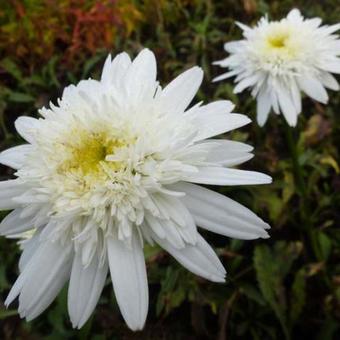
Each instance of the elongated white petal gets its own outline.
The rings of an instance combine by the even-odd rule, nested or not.
[[[21,116],[15,121],[15,127],[17,131],[20,135],[23,138],[28,142],[32,144],[35,141],[34,132],[37,128],[40,122],[36,119],[31,117]]]
[[[37,316],[47,308],[53,301],[69,277],[71,265],[71,244],[69,244],[65,247],[56,243],[46,242],[40,246],[39,252],[36,252],[31,260],[29,265],[24,269],[29,272],[25,281],[19,297],[19,312],[22,317],[26,317],[27,320],[31,320]],[[35,283],[37,282],[41,283],[38,285]]]
[[[7,236],[16,234],[24,232],[33,228],[34,224],[31,216],[25,217],[20,216],[24,210],[20,208],[17,208],[6,216],[1,222],[0,225],[0,235]]]
[[[22,253],[19,260],[19,266],[20,274],[24,269],[31,259],[37,250],[39,246],[39,240],[40,232],[36,231],[34,234],[30,239],[22,241],[20,245],[21,249],[22,249]]]
[[[335,77],[329,73],[327,72],[323,72],[320,77],[320,79],[323,85],[324,86],[332,90],[338,91],[340,88],[339,84]]]
[[[154,96],[156,88],[156,60],[154,55],[151,51],[147,49],[143,49],[134,60],[131,65],[126,74],[126,78],[125,83],[128,93],[132,100],[139,102],[146,99],[150,99]]]
[[[241,239],[269,238],[268,234],[265,229],[270,228],[268,224],[264,222],[250,210],[238,203],[222,195],[197,185],[186,183],[179,183],[173,187],[183,191],[187,194],[181,199],[192,214],[198,226],[213,232],[230,237]]]
[[[194,67],[181,74],[170,83],[164,88],[161,94],[161,104],[166,111],[174,114],[181,113],[186,109],[194,97],[203,79],[203,72],[201,68],[197,67]]]
[[[203,143],[207,142],[211,143],[211,142],[215,144],[216,145],[216,149],[225,149],[227,153],[228,151],[232,152],[247,153],[252,152],[254,149],[251,145],[244,143],[236,141],[223,139],[208,139],[208,140],[201,142]]]
[[[234,92],[235,94],[243,92],[243,90],[254,85],[255,84],[260,80],[260,78],[258,74],[254,74],[253,76],[242,79],[237,85],[236,87],[235,85]]]
[[[235,151],[231,149],[225,148],[226,144],[221,144],[216,147],[212,149],[209,153],[206,158],[206,162],[216,163],[219,164],[226,166],[233,166],[238,165],[247,161],[253,157],[253,154],[251,154],[247,152],[240,152],[239,150]]]
[[[298,115],[301,113],[302,107],[302,103],[301,94],[300,90],[296,81],[294,80],[295,81],[291,81],[289,85],[289,89],[292,97],[293,103],[294,104],[297,115]]]
[[[76,252],[73,262],[69,286],[68,293],[68,310],[73,327],[81,328],[89,318],[97,303],[104,286],[108,270],[108,265],[106,261],[101,267],[99,263],[99,258],[97,255],[93,257],[91,263],[85,268],[82,263],[81,254]]]
[[[18,169],[22,167],[26,159],[28,153],[30,153],[32,149],[32,145],[19,145],[21,146],[16,146],[6,150],[0,153],[0,164],[6,165],[14,169]]]
[[[186,268],[193,273],[206,279],[215,282],[224,282],[226,273],[224,268],[217,256],[206,241],[198,234],[197,237],[197,241],[196,245],[187,245],[180,249],[174,248],[168,241],[163,239],[159,239],[154,233],[153,236],[154,240],[165,250],[169,253],[182,265]]]
[[[328,95],[325,89],[320,82],[316,79],[312,77],[306,76],[302,77],[299,77],[297,80],[300,87],[307,95],[319,102],[324,103],[324,104],[328,102]]]
[[[230,113],[234,108],[235,106],[231,101],[225,100],[220,100],[201,106],[195,106],[185,112],[184,115],[188,117],[192,120],[205,118],[209,117],[211,115],[221,115]]]
[[[19,311],[20,315],[30,321],[44,311],[54,299],[66,281],[70,273],[71,263],[70,259],[71,255],[71,244],[61,246],[60,244],[47,241],[40,244],[39,247],[27,264],[14,285],[5,302],[6,305],[10,304],[17,295],[19,295]]]
[[[260,126],[263,126],[267,120],[271,108],[271,104],[270,95],[266,92],[260,92],[260,93],[257,98],[257,121]]]
[[[159,207],[166,212],[170,219],[158,219],[154,217],[148,217],[147,220],[154,232],[161,238],[166,238],[175,248],[179,248],[183,247],[185,243],[195,244],[196,242],[197,231],[195,223],[191,215],[185,206],[178,198],[162,194],[158,194],[155,198]]]
[[[165,238],[166,236],[166,231],[160,220],[156,218],[152,215],[150,214],[146,214],[145,217],[145,223],[146,223],[148,227],[152,229],[154,233],[156,233],[159,238]]]
[[[235,75],[234,72],[227,72],[225,73],[224,73],[221,75],[213,78],[212,81],[213,82],[217,82],[222,80],[227,79]]]
[[[198,172],[190,174],[186,176],[186,180],[190,182],[202,184],[219,185],[241,185],[262,184],[266,184],[271,183],[272,180],[270,176],[258,172],[234,169],[225,168],[221,167],[200,167]]]
[[[252,121],[244,115],[233,113],[235,114],[229,114],[225,115],[221,114],[215,115],[197,116],[193,122],[199,128],[199,132],[195,140],[197,141],[205,139],[219,135],[241,127],[250,123]]]
[[[297,118],[298,112],[297,112],[292,99],[289,95],[288,90],[283,87],[282,87],[278,90],[277,95],[278,99],[281,110],[287,121],[290,126],[296,126],[297,122]]]
[[[7,210],[14,209],[21,206],[21,204],[17,202],[16,202],[12,199],[24,193],[27,189],[27,187],[25,187],[23,183],[18,180],[8,180],[6,181],[1,181],[0,184],[0,210]]]
[[[107,239],[108,257],[111,276],[117,302],[123,317],[128,325],[133,330],[138,330],[143,328],[146,319],[148,307],[148,290],[145,263],[143,251],[139,239],[133,234],[130,248],[123,242],[112,237]]]
[[[111,61],[111,56],[109,55],[106,60],[103,69],[101,77],[101,81],[105,84],[109,85],[113,85],[117,87],[121,85],[122,79],[127,71],[131,63],[131,59],[127,53],[124,52],[119,54]]]
[[[323,64],[322,67],[323,70],[329,72],[337,74],[340,74],[340,61],[339,59],[335,61],[330,61]]]
[[[37,317],[49,307],[49,306],[55,299],[67,281],[69,277],[70,273],[70,266],[68,262],[67,264],[61,267],[55,279],[50,284],[46,291],[37,302],[34,306],[27,310],[23,310],[19,307],[18,311],[19,311],[21,317],[25,317],[27,321],[31,321]],[[19,304],[20,302],[20,296],[19,298]]]

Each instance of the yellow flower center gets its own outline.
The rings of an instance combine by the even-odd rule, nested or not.
[[[278,49],[286,47],[287,40],[289,39],[289,34],[288,36],[287,32],[279,32],[277,33],[272,35],[268,37],[268,41],[269,45],[273,48],[277,48]]]
[[[122,162],[116,161],[106,161],[106,156],[114,154],[117,149],[127,146],[127,142],[123,139],[109,137],[107,133],[79,133],[79,130],[73,139],[72,144],[64,144],[64,148],[68,155],[67,159],[63,162],[59,168],[59,173],[63,174],[70,173],[79,176],[84,176],[84,181],[87,182],[93,177],[100,178],[109,178],[109,172],[115,172],[120,170],[125,166]]]
[[[268,31],[264,38],[264,42],[261,49],[263,57],[267,58],[271,62],[275,62],[285,60],[290,60],[296,57],[300,53],[301,49],[301,44],[299,40],[295,37],[291,27],[283,23],[273,23],[268,27]]]

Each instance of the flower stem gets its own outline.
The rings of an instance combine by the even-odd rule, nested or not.
[[[299,204],[300,224],[301,228],[307,235],[302,235],[303,238],[307,236],[313,246],[314,237],[312,225],[311,214],[309,207],[309,199],[305,181],[304,178],[303,168],[299,162],[299,154],[298,143],[293,133],[293,128],[289,126],[285,121],[284,123],[284,127],[286,138],[291,156],[291,158],[293,169],[293,175],[297,193],[300,197]]]
[[[295,184],[298,192],[301,197],[301,198],[305,199],[306,197],[306,187],[303,175],[303,170],[299,163],[299,157],[297,145],[297,141],[295,139],[293,135],[293,128],[289,126],[285,121],[284,123],[284,127],[286,138],[290,152],[293,168],[293,172]]]

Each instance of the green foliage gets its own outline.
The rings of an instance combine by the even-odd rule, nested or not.
[[[28,323],[20,319],[14,306],[6,311],[3,302],[18,273],[17,265],[20,252],[14,240],[0,238],[0,339],[199,339],[289,339],[305,338],[323,340],[340,338],[340,231],[339,227],[340,185],[339,149],[340,141],[340,92],[330,92],[330,104],[324,107],[306,98],[297,128],[287,130],[281,116],[271,115],[265,128],[259,128],[256,123],[222,137],[247,142],[255,146],[255,158],[242,167],[269,173],[274,179],[273,185],[253,187],[220,188],[221,193],[228,195],[251,209],[272,225],[270,240],[238,241],[207,233],[204,235],[215,248],[228,272],[226,284],[210,283],[189,273],[159,248],[145,247],[150,289],[150,310],[145,330],[133,335],[126,327],[120,316],[109,279],[93,316],[82,330],[73,330],[67,315],[67,286],[47,311],[33,321]],[[235,110],[255,118],[255,104],[248,92],[237,96],[233,92],[233,80],[212,84],[211,79],[222,71],[210,63],[226,56],[222,48],[224,42],[241,38],[241,33],[235,24],[235,20],[251,25],[267,12],[271,18],[282,18],[292,7],[299,7],[306,16],[320,16],[326,24],[340,23],[340,3],[336,0],[313,1],[305,0],[244,0],[240,1],[204,0],[104,0],[65,0],[59,1],[41,0],[1,1],[0,13],[0,150],[22,143],[13,126],[19,114],[37,116],[37,109],[57,100],[65,86],[88,77],[98,78],[107,53],[115,54],[124,50],[134,55],[144,46],[153,49],[157,57],[159,77],[163,86],[185,69],[197,64],[204,68],[205,80],[195,100],[207,102],[218,99],[230,99],[237,105]],[[0,180],[12,177],[11,169],[0,166]],[[7,213],[0,212],[0,221]]]
[[[302,250],[302,244],[298,242],[287,243],[283,241],[278,241],[272,250],[267,245],[260,245],[255,248],[254,257],[254,264],[260,289],[264,298],[273,310],[281,325],[286,338],[289,338],[290,321],[287,312],[288,308],[287,293],[287,288],[284,284],[285,277],[290,273],[293,262],[298,257]],[[304,286],[304,278],[302,275],[303,271],[298,271],[293,284],[292,291],[291,320],[295,322],[299,315],[304,304],[305,295],[303,290]]]

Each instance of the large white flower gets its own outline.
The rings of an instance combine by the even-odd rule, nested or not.
[[[282,112],[289,125],[296,126],[297,118],[301,111],[301,91],[317,101],[327,104],[328,96],[325,88],[339,91],[339,84],[331,73],[340,73],[340,39],[333,33],[340,29],[340,24],[329,26],[321,26],[321,18],[304,19],[298,9],[293,9],[286,18],[279,21],[268,21],[267,17],[262,18],[256,27],[252,28],[238,23],[243,31],[244,40],[225,43],[224,48],[231,56],[214,63],[223,67],[227,67],[229,71],[215,78],[214,82],[235,76],[237,84],[233,92],[238,93],[250,87],[252,96],[257,98],[257,118],[259,125],[264,126],[271,108],[278,114]]]
[[[213,232],[240,239],[266,238],[268,225],[246,208],[224,196],[191,183],[218,185],[237,185],[269,183],[271,178],[261,173],[228,168],[251,159],[252,147],[238,142],[209,138],[250,123],[245,115],[230,113],[234,106],[229,101],[219,101],[206,105],[199,104],[186,111],[202,81],[203,73],[200,68],[194,67],[180,75],[162,90],[156,79],[156,61],[153,53],[145,48],[132,62],[125,52],[111,60],[110,55],[106,60],[100,81],[90,79],[66,88],[58,104],[40,110],[41,118],[19,117],[15,124],[17,131],[28,143],[0,153],[0,162],[16,169],[16,179],[0,182],[0,209],[14,209],[0,224],[0,234],[8,236],[34,229],[33,236],[22,243],[23,251],[19,264],[20,275],[9,294],[6,306],[19,296],[19,310],[21,317],[31,320],[40,314],[54,299],[69,278],[68,308],[73,327],[81,327],[90,316],[99,298],[109,269],[118,305],[127,324],[133,330],[141,329],[145,323],[148,307],[148,289],[142,242],[157,243],[193,273],[216,282],[224,282],[225,271],[217,256],[197,231],[196,225]]]

